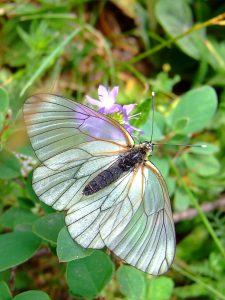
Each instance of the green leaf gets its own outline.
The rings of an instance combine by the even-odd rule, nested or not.
[[[130,299],[138,300],[142,298],[145,292],[145,288],[146,288],[144,276],[143,272],[140,271],[130,266],[121,266],[117,272],[116,276],[120,291],[126,296]]]
[[[59,259],[60,262],[66,262],[85,257],[92,254],[94,250],[90,249],[85,249],[81,247],[77,242],[72,239],[66,227],[65,227],[60,230],[57,241],[57,255]]]
[[[217,98],[216,93],[214,89],[208,86],[204,86],[199,88],[194,89],[188,92],[180,98],[180,100],[170,116],[172,123],[176,123],[179,119],[187,118],[191,121],[187,125],[182,132],[188,134],[198,132],[205,128],[209,123],[215,113],[217,106]]]
[[[159,0],[156,5],[156,17],[158,21],[164,29],[170,36],[174,38],[184,33],[193,26],[193,21],[192,12],[189,5],[187,1],[179,0],[175,1],[165,0]],[[203,29],[190,33],[188,35],[177,40],[176,43],[184,53],[196,59],[200,59],[202,52],[201,42],[204,37],[205,30]]]
[[[140,126],[148,121],[150,113],[149,110],[151,106],[151,103],[152,99],[150,98],[145,98],[137,107],[136,105],[135,113],[141,113],[140,117],[136,119],[133,120],[132,124],[137,127],[141,127]]]
[[[179,299],[194,299],[198,298],[203,299],[207,299],[209,295],[209,293],[202,285],[195,283],[194,284],[182,286],[183,287],[177,287],[174,289],[174,293],[178,298]],[[206,298],[204,297],[205,295],[206,297]]]
[[[0,300],[11,300],[12,298],[12,296],[9,288],[7,284],[5,283],[7,282],[1,281],[0,282]]]
[[[134,111],[136,112],[134,113],[141,113],[141,115],[138,119],[134,119],[132,123],[135,127],[142,129],[144,133],[145,134],[141,135],[141,140],[150,140],[152,132],[152,111],[150,110],[151,104],[152,99],[147,98],[149,99],[145,99],[142,103],[138,105],[138,109]],[[159,112],[155,112],[154,118],[153,131],[153,137],[152,137],[154,141],[162,139],[164,137],[163,132],[165,126],[165,122],[164,118]]]
[[[176,180],[175,182],[174,178],[168,176],[164,178],[166,182],[170,197],[172,195],[173,195],[174,192],[176,187]]]
[[[180,188],[176,189],[174,200],[174,207],[176,211],[183,211],[188,208],[191,204],[191,200],[190,198],[184,190]]]
[[[30,86],[41,76],[44,72],[45,71],[53,64],[56,59],[62,52],[66,45],[70,43],[73,38],[81,32],[81,30],[82,29],[78,28],[73,31],[64,39],[62,41],[49,55],[45,57],[43,61],[41,63],[38,69],[36,70],[28,81],[23,88],[20,94],[20,97],[22,97]]]
[[[27,291],[19,294],[12,299],[14,300],[50,300],[50,298],[45,292],[33,290],[29,290],[31,291]]]
[[[144,132],[143,136],[142,137],[143,140],[149,140],[151,139],[152,129],[152,124],[150,119],[148,123],[147,121],[141,128]],[[152,140],[157,141],[161,140],[165,137],[164,136],[162,132],[155,122],[154,121],[153,128],[153,133]]]
[[[32,185],[33,172],[30,172],[28,176],[25,188],[30,198],[34,203],[38,201],[39,201],[39,199],[33,190]]]
[[[64,219],[64,213],[52,213],[39,218],[33,225],[33,230],[35,234],[36,234],[43,239],[53,243],[55,244],[57,243],[57,239],[59,232],[65,224]]]
[[[108,283],[112,276],[114,270],[114,266],[109,256],[102,252],[98,250],[92,253],[91,255],[84,258],[73,261],[68,263],[67,269],[67,273],[66,275],[68,284],[71,291],[75,296],[86,298],[94,298],[104,287]]]
[[[189,144],[190,142],[190,140],[186,134],[182,134],[178,133],[179,134],[175,134],[170,140],[168,145],[166,144],[163,146],[166,147],[169,149],[171,149],[171,146],[169,145],[180,144]]]
[[[208,233],[203,226],[198,226],[193,229],[190,234],[186,235],[179,243],[177,246],[176,254],[176,258],[184,260],[186,263],[191,262],[194,260],[197,260],[207,256],[212,246],[212,244],[208,243],[209,236]]]
[[[3,114],[3,113],[0,112],[0,131],[2,129],[4,124],[5,118]]]
[[[0,88],[0,110],[1,114],[2,112],[6,113],[8,109],[9,105],[9,101],[8,94],[4,89]]]
[[[184,129],[186,128],[190,121],[190,119],[186,117],[182,117],[184,118],[181,118],[177,120],[176,121],[173,125],[173,128],[174,132],[179,133],[183,133]]]
[[[148,291],[146,299],[163,300],[170,300],[171,298],[174,286],[174,283],[172,279],[168,277],[162,276],[157,278],[158,277],[152,278],[149,282]]]
[[[38,217],[29,211],[25,209],[13,207],[11,207],[11,208],[4,212],[0,217],[0,224],[4,227],[10,228],[12,229],[16,227],[17,225],[22,224],[32,224]]]
[[[167,94],[166,93],[172,92],[174,85],[180,81],[181,79],[179,75],[176,75],[172,78],[170,77],[168,72],[161,72],[157,74],[155,79],[150,79],[149,81],[152,87],[152,91],[153,89],[157,94],[160,92]]]
[[[190,170],[195,173],[204,177],[211,176],[218,173],[220,170],[220,164],[219,162],[214,156],[210,155],[197,155],[187,154],[183,156],[183,157],[189,169]]]
[[[8,64],[12,67],[18,68],[23,66],[28,62],[29,58],[29,50],[27,46],[21,41],[18,38],[16,43],[12,44],[14,45],[7,50],[10,50],[5,52],[5,57],[4,57],[7,64]],[[23,53],[23,55],[20,54]]]
[[[34,253],[36,252],[40,245],[41,241],[37,236],[30,232],[21,232],[16,232],[8,233],[0,235],[0,271],[6,270],[10,268],[20,264],[26,261],[33,256]]]
[[[167,159],[158,157],[156,156],[152,156],[151,159],[151,161],[159,170],[163,177],[166,177],[168,175],[169,171],[169,164]]]
[[[209,265],[210,269],[218,274],[223,274],[225,270],[225,263],[224,259],[221,254],[216,252],[212,252],[211,254],[210,252],[209,261]]]
[[[15,155],[8,151],[4,150],[3,149],[0,153],[0,171],[1,169],[0,175],[0,179],[10,179],[18,177],[21,175],[20,168],[21,170],[21,166],[18,160],[15,156]]]
[[[31,212],[31,209],[34,208],[34,204],[32,200],[26,197],[24,197],[18,196],[17,199],[18,204],[20,208],[25,210]]]

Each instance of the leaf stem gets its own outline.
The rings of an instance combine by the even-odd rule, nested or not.
[[[225,13],[223,13],[219,15],[206,21],[195,25],[190,28],[186,31],[161,43],[150,49],[133,58],[128,62],[122,65],[126,66],[129,64],[133,64],[163,49],[164,48],[169,46],[177,41],[182,38],[189,35],[190,34],[201,29],[211,25],[215,25],[219,23],[219,21],[223,20],[225,17]]]

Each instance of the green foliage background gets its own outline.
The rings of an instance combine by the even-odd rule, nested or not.
[[[71,0],[49,0],[1,1],[0,8],[0,209],[0,300],[95,299],[123,299],[158,300],[181,299],[225,299],[225,229],[224,203],[225,175],[225,30],[225,5],[224,1],[196,0],[129,0],[93,1]],[[133,121],[133,125],[144,130],[144,135],[140,139],[149,139],[151,132],[151,119],[150,101],[152,89],[156,92],[155,105],[154,140],[160,143],[177,143],[206,144],[208,148],[158,146],[151,159],[161,171],[167,182],[176,223],[177,243],[176,259],[169,273],[155,279],[123,263],[105,251],[85,250],[72,241],[64,225],[64,214],[56,212],[39,201],[31,189],[32,170],[37,163],[27,139],[22,118],[21,109],[27,96],[40,91],[60,94],[83,102],[85,93],[97,97],[97,88],[100,83],[109,86],[120,85],[119,104],[136,103],[136,113],[141,112],[139,118]]]

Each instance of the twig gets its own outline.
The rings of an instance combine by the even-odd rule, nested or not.
[[[17,266],[13,267],[11,270],[9,284],[10,291],[11,291],[13,292],[15,287],[15,283],[16,275]]]
[[[41,248],[37,251],[33,257],[40,257],[44,255],[48,255],[52,253],[51,252],[49,249],[50,248],[44,247],[42,248]]]
[[[182,212],[178,212],[173,214],[173,218],[175,223],[185,220],[189,220],[192,219],[198,215],[198,213],[197,209],[193,208],[191,208]],[[206,202],[201,205],[201,208],[203,212],[209,212],[214,210],[218,208],[225,208],[225,195],[223,195],[223,196],[214,202]]]

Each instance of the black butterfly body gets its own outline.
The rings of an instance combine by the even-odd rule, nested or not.
[[[138,167],[139,164],[144,164],[148,155],[152,148],[152,144],[147,142],[142,145],[133,148],[126,153],[120,156],[120,157],[115,163],[105,170],[103,171],[99,174],[87,184],[83,191],[84,196],[85,195],[91,195],[95,193],[104,188],[113,182],[119,179],[124,173],[134,169]]]

